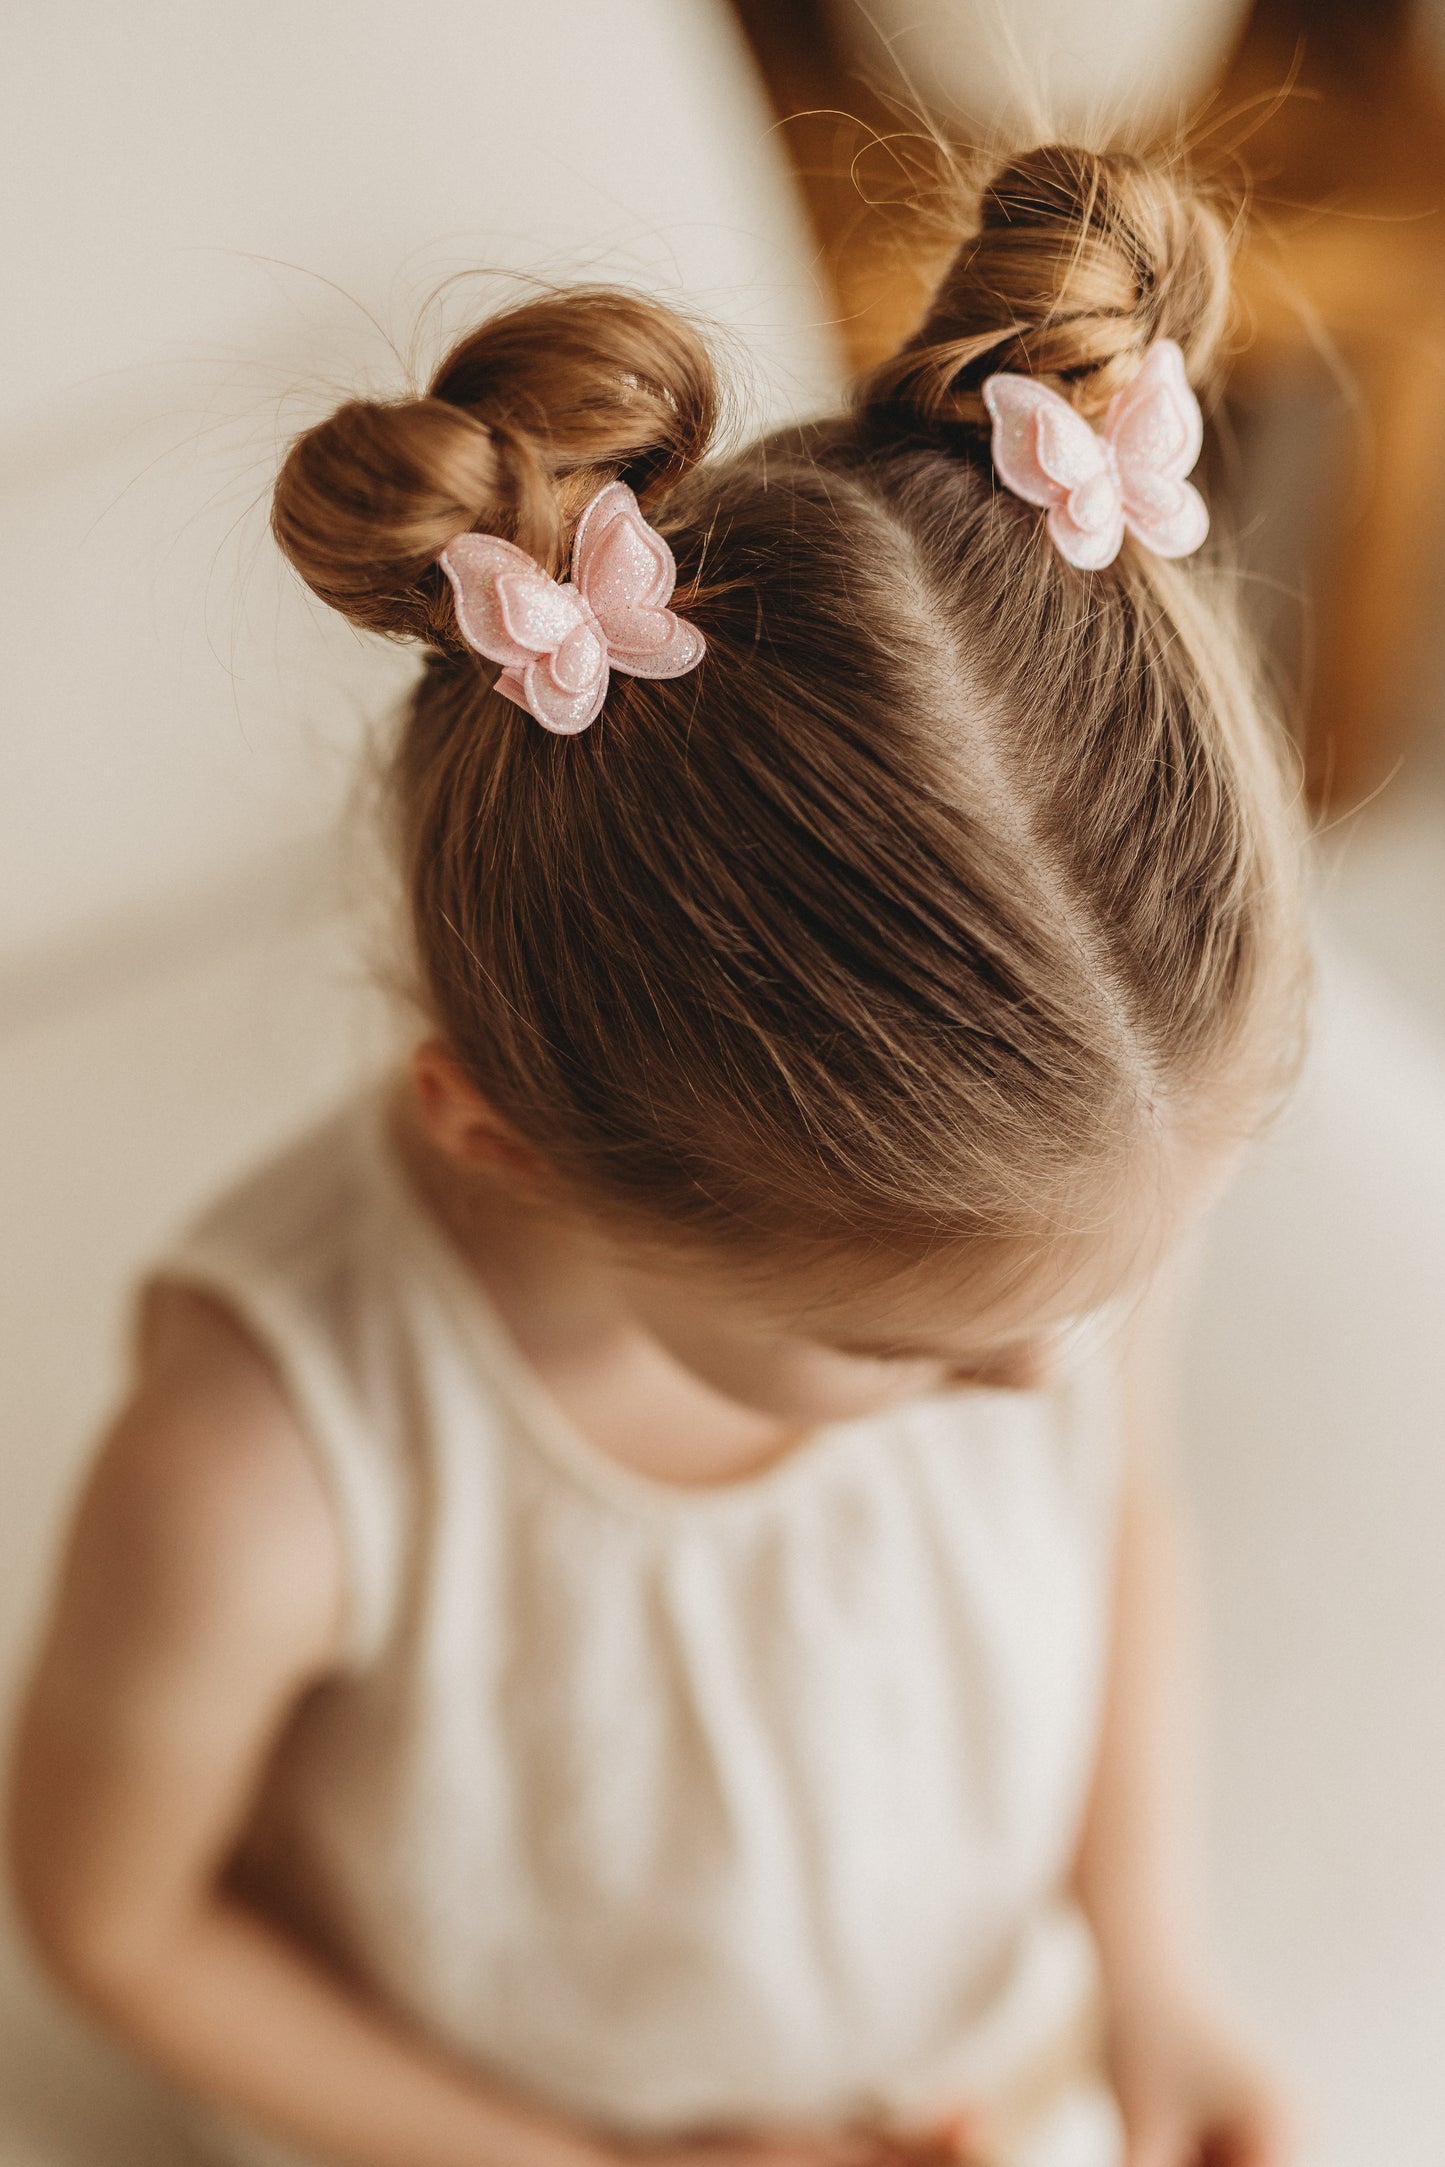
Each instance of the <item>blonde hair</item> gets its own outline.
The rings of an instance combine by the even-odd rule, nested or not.
[[[585,289],[531,301],[483,324],[451,352],[422,400],[350,404],[295,443],[276,486],[275,535],[303,579],[355,622],[432,646],[391,765],[416,951],[427,1004],[469,1078],[582,1199],[639,1227],[750,1246],[871,1244],[895,1252],[979,1236],[1046,1236],[1066,1222],[1084,1184],[1116,1167],[1164,1121],[1250,1124],[1293,1069],[1303,980],[1291,779],[1218,572],[1163,564],[1129,542],[1108,571],[1083,575],[1057,556],[1035,512],[995,484],[978,387],[992,368],[1029,370],[1096,414],[1164,334],[1206,388],[1228,314],[1228,221],[1163,166],[1053,145],[1004,165],[969,208],[963,239],[923,325],[834,422],[709,460],[718,394],[707,346],[682,316],[637,294]],[[437,554],[464,527],[507,535],[560,574],[580,508],[612,477],[628,480],[678,557],[677,607],[706,634],[703,666],[673,682],[614,678],[602,717],[579,738],[554,738],[493,689],[495,671],[460,642]]]

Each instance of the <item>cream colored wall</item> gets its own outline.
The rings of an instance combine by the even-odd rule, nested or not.
[[[867,0],[834,0],[836,14],[862,59],[876,69],[893,69],[927,106],[983,127],[1022,132],[1034,139],[1076,131],[1094,135],[1128,124],[1164,125],[1182,116],[1207,89],[1246,12],[1247,0]]]

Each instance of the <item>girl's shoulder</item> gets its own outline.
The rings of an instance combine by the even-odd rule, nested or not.
[[[320,1490],[332,1532],[327,1574],[343,1583],[339,1654],[347,1662],[364,1660],[385,1638],[405,1525],[405,1443],[401,1407],[407,1384],[402,1260],[395,1253],[395,1227],[378,1150],[385,1079],[369,1084],[242,1172],[151,1253],[132,1297],[132,1341],[139,1373],[152,1395],[171,1378],[205,1401],[223,1428],[238,1423],[265,1427],[273,1452],[305,1463],[295,1478]],[[254,1442],[243,1437],[236,1448],[243,1462]]]
[[[296,1417],[266,1352],[223,1305],[189,1287],[158,1286],[141,1305],[134,1376],[121,1405],[98,1441],[74,1507],[53,1598],[42,1681],[50,1700],[106,1688],[105,1697],[73,1711],[94,1721],[98,1746],[125,1750],[122,1733],[164,1706],[174,1718],[211,1700],[224,1673],[236,1699],[265,1698],[269,1718],[336,1663],[342,1647],[342,1557],[331,1506]]]
[[[169,1235],[147,1260],[135,1284],[130,1322],[133,1377],[130,1396],[105,1448],[114,1455],[117,1436],[128,1442],[118,1461],[143,1466],[145,1437],[182,1428],[203,1431],[214,1443],[198,1462],[224,1468],[243,1486],[248,1465],[260,1485],[273,1478],[284,1487],[288,1459],[292,1483],[315,1487],[314,1461],[306,1451],[283,1354],[265,1312],[283,1307],[282,1286],[291,1281],[299,1306],[325,1269],[354,1242],[365,1197],[359,1141],[371,1092],[360,1092],[253,1160]]]
[[[231,1307],[201,1288],[158,1280],[144,1291],[137,1322],[135,1375],[130,1393],[94,1460],[82,1513],[124,1528],[149,1558],[142,1577],[154,1588],[169,1575],[179,1595],[181,1579],[193,1580],[197,1602],[219,1582],[298,1591],[302,1605],[286,1625],[296,1638],[296,1662],[323,1668],[340,1645],[341,1556],[332,1507],[293,1405],[268,1349]]]
[[[387,1177],[379,1163],[382,1102],[390,1077],[368,1084],[251,1163],[166,1236],[146,1259],[136,1282],[131,1320],[136,1353],[158,1303],[173,1309],[181,1292],[200,1298],[254,1347],[294,1401],[300,1384],[304,1401],[319,1393],[337,1406],[352,1392],[350,1353],[360,1338],[384,1338],[384,1305],[397,1260],[387,1209]]]

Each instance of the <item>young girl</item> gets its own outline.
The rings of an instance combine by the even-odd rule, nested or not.
[[[212,2140],[238,2158],[422,2167],[862,2167],[943,2156],[1011,2167],[1278,2167],[1288,2153],[1276,2091],[1215,2014],[1198,1947],[1169,1536],[1153,1454],[1157,1283],[1295,1059],[1301,973],[1289,791],[1224,605],[1186,558],[1203,538],[1197,404],[1227,313],[1227,227],[1165,170],[1052,146],[997,172],[922,328],[831,424],[710,460],[717,385],[690,324],[634,294],[565,291],[513,309],[463,339],[420,400],[346,405],[292,448],[275,495],[276,537],[307,583],[354,622],[430,648],[391,769],[427,1030],[406,1064],[215,1205],[147,1281],[137,1386],[90,1475],[19,1738],[10,1845],[22,1908],[51,1966],[104,2021],[210,2105]]]

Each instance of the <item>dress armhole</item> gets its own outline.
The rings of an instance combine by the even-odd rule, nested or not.
[[[131,1311],[133,1336],[137,1335],[145,1295],[165,1284],[190,1288],[217,1298],[269,1359],[330,1500],[340,1550],[342,1585],[340,1668],[357,1672],[373,1666],[387,1644],[396,1608],[399,1514],[395,1480],[353,1396],[300,1308],[220,1251],[188,1244],[150,1262],[136,1287]]]

